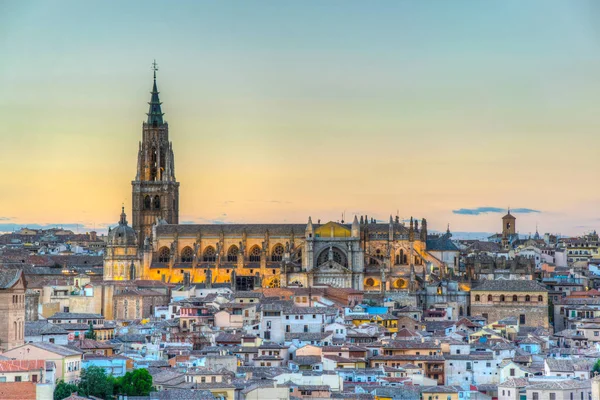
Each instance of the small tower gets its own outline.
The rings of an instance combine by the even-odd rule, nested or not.
[[[505,249],[508,249],[513,238],[516,234],[516,218],[510,213],[510,209],[508,209],[508,213],[502,218],[502,244]]]
[[[502,218],[502,227],[503,225],[502,231],[503,235],[505,235],[509,237],[516,234],[516,218],[510,213],[510,209],[508,209],[508,213],[503,217]]]

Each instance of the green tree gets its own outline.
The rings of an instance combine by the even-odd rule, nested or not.
[[[74,393],[78,391],[78,387],[76,385],[64,382],[64,380],[60,380],[56,386],[54,392],[54,400],[61,400],[68,397],[73,393]]]
[[[600,359],[598,359],[594,365],[592,371],[592,373],[596,373],[600,374]]]
[[[111,399],[113,394],[113,380],[108,377],[106,372],[103,368],[91,366],[89,368],[81,370],[81,375],[78,387],[80,395],[87,396],[93,396],[105,399]]]
[[[153,382],[152,377],[146,369],[137,369],[132,372],[127,372],[123,377],[117,378],[117,382],[115,388],[115,394],[121,394],[131,396],[148,396],[152,389]]]
[[[93,327],[92,321],[90,321],[88,331],[86,331],[85,336],[86,339],[91,339],[95,340],[96,338],[96,334]]]

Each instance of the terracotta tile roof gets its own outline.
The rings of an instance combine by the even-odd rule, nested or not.
[[[36,400],[36,384],[32,382],[11,382],[9,383],[0,383],[0,398],[4,400]]]
[[[24,372],[41,369],[45,369],[45,360],[4,360],[0,362],[0,372]]]

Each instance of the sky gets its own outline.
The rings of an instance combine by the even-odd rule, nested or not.
[[[459,1],[241,1],[103,1],[0,1],[0,232],[19,226],[61,226],[100,231],[117,223],[122,203],[129,213],[138,146],[152,83],[151,61],[159,63],[158,84],[175,154],[176,176],[180,183],[180,221],[187,223],[273,223],[338,220],[360,214],[387,221],[390,216],[427,218],[430,229],[463,232],[498,232],[507,207],[513,208],[520,234],[551,232],[566,235],[582,234],[600,226],[597,158],[600,145],[600,4],[594,0],[571,2],[557,0]]]

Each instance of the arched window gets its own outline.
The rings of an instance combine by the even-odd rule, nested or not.
[[[492,295],[488,295],[488,302],[492,302],[493,300],[493,296]]]
[[[399,259],[400,259],[399,265],[400,264],[404,264],[406,263],[405,258],[404,252],[402,248],[400,251]]]
[[[14,338],[15,340],[19,339],[17,337],[17,322],[15,322],[17,321],[13,322],[14,334]]]
[[[503,302],[505,301],[505,296],[503,295],[500,296],[500,301]]]
[[[383,254],[381,250],[382,249],[376,249],[376,258],[380,260],[383,260]]]
[[[157,194],[154,198],[154,209],[160,209],[160,198]]]
[[[237,262],[239,250],[237,246],[233,245],[231,245],[227,253],[227,261],[230,262]]]
[[[281,261],[283,257],[285,251],[283,245],[279,244],[278,244],[274,246],[271,257],[272,261]]]
[[[185,263],[189,263],[193,261],[193,258],[194,254],[192,248],[191,248],[188,246],[187,246],[182,250],[181,255],[181,262]]]
[[[475,297],[475,301],[479,302],[480,300],[480,295],[476,295]]]
[[[528,302],[530,302],[531,298],[530,299],[530,295],[526,295],[525,297],[525,301]]]
[[[169,248],[165,246],[159,249],[158,257],[158,261],[164,263],[169,262],[170,258],[170,252]]]
[[[519,301],[518,300],[518,296],[517,295],[513,295],[512,301],[515,302]]]
[[[260,246],[255,246],[251,248],[249,256],[249,261],[252,262],[260,262],[261,258],[261,249],[258,247]]]
[[[155,181],[157,177],[157,169],[156,165],[157,161],[157,152],[155,147],[153,147],[151,151],[151,166],[150,179],[151,181]]]
[[[204,250],[203,257],[203,261],[206,262],[215,262],[216,260],[216,252],[214,247],[210,246],[209,246]]]
[[[332,247],[333,261],[345,267],[347,266],[347,259],[345,254],[341,250],[336,247]],[[317,265],[321,265],[325,263],[329,260],[329,249],[324,249],[318,257],[317,261]]]
[[[400,264],[400,255],[396,255],[395,258],[395,264],[398,265]]]
[[[149,195],[146,195],[144,199],[144,209],[148,210],[149,209],[151,208],[151,199]]]
[[[543,297],[544,296],[540,295],[538,297],[538,302],[543,302]]]

